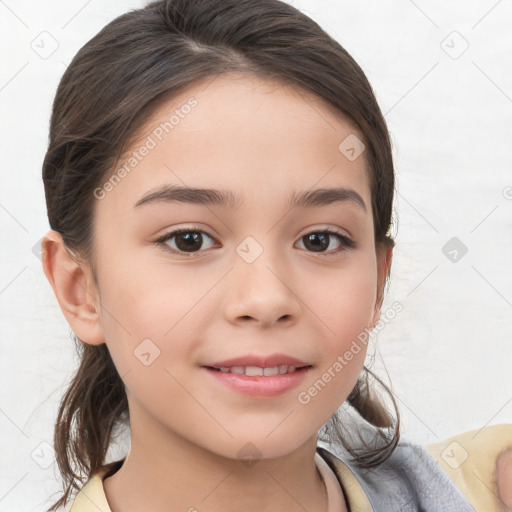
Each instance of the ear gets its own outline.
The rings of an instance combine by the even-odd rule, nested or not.
[[[89,266],[78,262],[67,249],[60,233],[50,230],[43,238],[41,243],[43,268],[45,274],[52,287],[61,309],[73,331],[79,339],[88,344],[97,345],[105,342],[104,332],[101,324],[99,294]]]
[[[377,262],[377,294],[374,315],[371,326],[373,328],[380,319],[381,308],[384,296],[384,289],[388,275],[389,275],[392,259],[393,250],[393,246],[388,246],[381,244],[376,248]]]

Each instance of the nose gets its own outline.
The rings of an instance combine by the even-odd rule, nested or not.
[[[227,277],[226,285],[228,290],[224,295],[224,313],[226,320],[233,324],[242,325],[251,323],[264,327],[270,327],[275,325],[290,326],[296,323],[300,317],[302,306],[293,282],[292,273],[289,268],[285,270],[285,264],[282,260],[278,262],[279,257],[271,258],[268,251],[264,251],[262,255],[250,264],[241,257],[236,256],[233,269]]]

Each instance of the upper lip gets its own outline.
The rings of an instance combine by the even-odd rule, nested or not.
[[[281,365],[294,366],[298,368],[311,365],[293,357],[283,354],[271,354],[273,355],[264,356],[248,355],[230,359],[229,360],[219,361],[205,366],[220,368],[223,367],[243,367],[252,366],[264,368],[280,366]]]

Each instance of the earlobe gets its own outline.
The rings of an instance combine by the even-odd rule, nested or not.
[[[44,272],[54,292],[61,309],[73,331],[79,339],[86,343],[97,345],[106,342],[101,322],[99,296],[89,268],[85,264],[81,264],[74,258],[66,247],[60,233],[50,230],[42,239],[42,262]]]

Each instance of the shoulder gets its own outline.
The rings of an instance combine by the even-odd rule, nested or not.
[[[76,496],[71,507],[70,512],[111,512],[110,508],[105,495],[103,484],[103,476],[104,470],[99,474],[97,474],[90,479],[88,481]]]
[[[390,457],[377,466],[366,468],[359,465],[337,444],[319,442],[320,453],[331,465],[338,477],[347,499],[354,511],[378,510],[382,512],[416,512],[420,510],[451,512],[475,512],[457,487],[451,481],[428,452],[422,447],[402,439]],[[357,496],[353,497],[353,491],[357,489]],[[347,470],[351,475],[347,480]],[[360,496],[359,488],[363,493],[363,497]],[[373,448],[369,444],[368,449]],[[355,486],[353,480],[357,482]]]
[[[497,463],[501,454],[512,447],[512,424],[502,424],[485,427],[460,434],[438,443],[427,445],[426,449],[444,471],[461,491],[475,509],[493,512],[500,512],[504,509],[499,498],[497,472]]]
[[[359,487],[356,503],[370,503],[371,508],[359,507],[355,510],[369,510],[376,509],[386,512],[396,511],[441,510],[445,512],[472,512],[476,511],[500,512],[504,510],[498,497],[496,478],[496,467],[499,456],[512,445],[512,425],[498,425],[464,433],[425,447],[402,438],[392,455],[377,467],[364,468],[357,464],[338,443],[319,441],[320,454],[329,462],[337,475],[350,503],[352,491]],[[367,430],[364,436],[368,447],[372,448],[372,442]],[[363,492],[364,500],[360,496],[359,490]]]
[[[104,490],[103,480],[117,471],[124,463],[124,459],[120,459],[105,465],[96,473],[92,475],[76,495],[71,505],[70,512],[111,512]],[[56,512],[62,512],[60,510]]]

